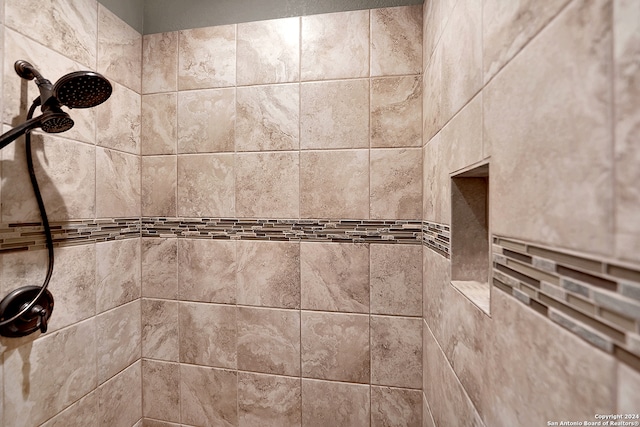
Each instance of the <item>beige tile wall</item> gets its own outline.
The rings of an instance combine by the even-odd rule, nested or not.
[[[114,91],[110,100],[98,108],[68,111],[76,125],[69,131],[58,135],[35,133],[33,139],[35,167],[50,221],[58,222],[127,216],[139,218],[141,214],[140,153],[142,36],[94,0],[47,2],[6,0],[0,4],[3,69],[2,76],[2,109],[4,130],[23,122],[29,102],[38,96],[36,84],[19,79],[12,67],[17,59],[29,60],[52,82],[74,70],[94,70],[104,74],[112,83]],[[133,426],[142,419],[141,321],[140,238],[56,248],[54,273],[49,287],[55,298],[55,308],[48,332],[19,339],[0,338],[0,402],[0,426]],[[1,223],[39,222],[40,218],[30,186],[24,157],[24,142],[20,140],[2,150],[0,157],[2,164]],[[3,295],[20,286],[42,284],[46,266],[46,250],[0,254],[0,287]],[[145,346],[157,351],[167,351],[149,337]]]
[[[423,220],[451,225],[450,176],[486,160],[490,165],[490,232],[614,262],[638,269],[637,230],[640,202],[637,192],[637,131],[640,98],[637,94],[639,17],[636,2],[600,0],[592,1],[501,2],[492,0],[427,1],[424,8],[423,149]],[[424,425],[454,425],[464,418],[466,425],[493,426],[535,425],[570,419],[592,421],[595,413],[615,412],[631,405],[640,390],[637,371],[571,333],[494,287],[491,292],[491,316],[484,314],[450,284],[450,260],[425,247],[423,257]]]
[[[422,106],[421,63],[422,5],[284,19],[145,36],[143,42],[143,128],[151,131],[141,139],[142,169],[142,208],[144,216],[271,218],[420,219],[422,190],[421,115]],[[145,397],[157,393],[166,405],[144,403],[144,416],[150,421],[202,425],[292,425],[420,425],[422,376],[421,279],[422,250],[420,246],[144,238],[142,244],[143,377]],[[179,378],[179,395],[171,392]]]

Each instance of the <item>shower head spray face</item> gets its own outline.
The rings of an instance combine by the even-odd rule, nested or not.
[[[110,96],[112,92],[112,85],[108,80],[98,73],[87,71],[76,71],[68,74],[59,79],[54,86],[53,91],[53,95],[61,104],[71,108],[90,108],[98,105],[106,101]]]
[[[74,122],[67,113],[60,111],[59,112],[45,113],[42,117],[40,126],[43,131],[49,133],[59,133],[64,132],[70,129],[74,126]]]

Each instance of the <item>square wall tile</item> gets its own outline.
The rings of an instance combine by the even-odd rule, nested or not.
[[[482,93],[475,97],[455,116],[451,120],[440,132],[443,151],[440,158],[430,160],[440,163],[439,167],[444,168],[442,178],[449,182],[451,174],[479,162],[488,156],[491,152],[490,144],[483,141],[482,125],[483,121],[482,110]],[[451,196],[444,195],[447,199]]]
[[[301,81],[348,78],[369,77],[369,44],[370,40],[369,17],[369,10],[306,16],[302,17],[301,52]]]
[[[236,82],[236,25],[225,25],[219,26],[192,29],[179,31],[178,68],[178,90],[213,88],[234,86]]]
[[[371,386],[371,427],[399,426],[414,427],[422,427],[422,394],[421,390],[414,390],[384,387]]]
[[[306,379],[302,379],[302,424],[306,427],[344,426],[355,427],[366,427],[370,425],[370,389],[369,385],[350,384]]]
[[[141,116],[140,151],[142,155],[173,154],[177,153],[177,97],[176,93],[143,95],[141,99]]]
[[[41,425],[41,427],[56,427],[79,426],[95,426],[99,425],[99,400],[97,391],[93,391],[77,401],[61,412]],[[0,403],[0,409],[2,408]]]
[[[136,361],[141,358],[141,304],[138,300],[96,316],[96,329],[98,382],[101,384],[108,380]]]
[[[418,74],[422,73],[422,25],[423,5],[419,5],[376,9],[371,9],[371,76]]]
[[[371,316],[371,384],[421,389],[422,385],[422,319],[375,316]]]
[[[126,152],[132,154],[140,154],[141,100],[140,94],[124,86],[118,84],[114,84],[112,95],[108,101],[96,107],[97,116],[96,121],[97,125],[96,138],[97,145]]]
[[[254,153],[236,154],[236,213],[237,217],[264,218],[299,218],[299,152],[279,152],[277,153]]]
[[[301,85],[300,104],[300,149],[357,148],[369,148],[369,80],[363,80],[354,80],[306,83]]]
[[[272,85],[241,88],[237,88],[237,104],[236,111],[237,117],[235,146],[237,151],[297,150],[299,146],[299,100],[300,86],[296,84],[288,84],[284,85]]]
[[[178,92],[178,153],[186,153],[234,152],[235,126],[235,89],[213,89],[209,90]]]
[[[141,157],[142,214],[144,216],[175,216],[177,211],[177,156],[145,156]]]
[[[178,325],[178,301],[170,301],[144,298],[141,300],[142,320],[142,357],[160,360],[177,362],[179,358]]]
[[[178,239],[174,238],[141,238],[141,257],[142,297],[173,299],[177,297],[178,286],[177,269],[177,251]]]
[[[640,29],[637,24],[640,17],[640,4],[631,0],[617,0],[614,4],[614,51],[615,129],[615,172],[616,180],[614,193],[616,194],[616,255],[621,258],[640,263],[640,226],[637,220],[640,208],[640,191],[636,184],[640,178],[640,171],[637,166],[640,159],[640,142],[638,130],[640,126],[640,85],[638,67],[638,59],[640,55]]]
[[[234,154],[209,154],[207,155],[184,155],[178,156],[178,216],[193,217],[235,217]]]
[[[409,76],[407,77],[400,77],[372,79],[371,86],[371,147],[422,147],[422,76]]]
[[[178,274],[179,300],[232,304],[236,303],[236,280],[235,276],[236,264],[236,242],[204,239],[178,239]]]
[[[369,383],[370,377],[369,318],[369,316],[353,314],[312,312],[303,311],[301,332],[302,346],[302,376],[306,378],[313,378],[362,383]]]
[[[293,427],[301,425],[301,384],[300,379],[267,375],[238,372],[238,396],[239,426],[246,427]]]
[[[179,314],[180,362],[193,364],[236,369],[236,346],[237,342],[236,307],[228,305],[193,303],[180,303]]]
[[[237,303],[244,305],[299,309],[300,305],[300,244],[292,242],[237,241]]]
[[[418,148],[413,149],[372,149],[370,153],[371,169],[371,219],[413,219],[421,217],[422,207],[422,151]]]
[[[190,425],[223,426],[233,426],[238,424],[237,400],[238,388],[237,372],[232,371],[196,366],[180,365],[181,422]]]
[[[342,151],[308,151],[300,153],[300,214],[302,218],[346,218],[369,219],[369,150],[344,150]],[[326,171],[332,171],[329,175]]]
[[[3,426],[10,427],[23,426],[26,421],[33,425],[42,423],[97,387],[96,365],[96,336],[95,319],[89,319],[58,331],[45,335],[26,345],[4,351],[3,398],[4,405]],[[33,378],[38,378],[38,387],[33,384]]]
[[[141,92],[142,58],[142,35],[106,8],[99,3],[98,8],[98,40],[97,71],[106,77],[115,81],[138,93]]]
[[[444,120],[443,116],[442,97],[443,88],[442,81],[442,53],[443,49],[442,44],[438,44],[437,48],[425,66],[423,74],[423,95],[422,122],[423,144],[427,144],[441,128]]]
[[[364,313],[369,313],[369,245],[365,244],[303,242],[300,247],[301,251],[301,309],[316,310]]]
[[[422,316],[422,246],[409,246],[376,244],[370,246],[371,264],[371,313],[407,316]]]
[[[300,376],[300,312],[296,310],[280,310],[245,307],[238,307],[238,369],[257,372],[295,376]]]
[[[133,217],[140,216],[141,210],[140,185],[140,160],[139,156],[119,152],[112,150],[96,147],[96,217],[101,218],[126,217]]]
[[[142,387],[141,362],[138,361],[123,371],[106,383],[100,386],[98,390],[99,404],[100,426],[124,426],[133,425],[142,418]]]
[[[96,312],[100,313],[123,304],[133,301],[139,298],[141,294],[141,261],[140,238],[118,240],[96,243]]]
[[[178,36],[179,32],[167,32],[163,33],[143,35],[142,68],[142,94],[177,91]]]
[[[237,85],[245,85],[299,81],[300,51],[300,18],[294,18],[288,18],[238,24],[237,35]]]
[[[176,363],[169,363],[143,359],[142,366],[143,416],[159,420],[180,422],[180,365]]]

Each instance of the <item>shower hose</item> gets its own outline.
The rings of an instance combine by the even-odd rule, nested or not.
[[[27,165],[31,183],[39,209],[44,229],[46,240],[46,244],[48,252],[48,267],[45,279],[38,294],[16,314],[10,318],[0,322],[1,327],[16,320],[31,310],[46,290],[48,286],[52,276],[54,264],[54,255],[52,234],[46,211],[35,173],[33,162],[31,140],[31,130],[25,132],[25,146]],[[27,120],[31,119],[36,109],[40,104],[40,98],[37,98],[32,104],[27,115]]]

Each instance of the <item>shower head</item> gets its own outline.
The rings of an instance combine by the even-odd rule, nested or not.
[[[59,110],[57,111],[49,111],[45,113],[41,116],[40,122],[40,126],[43,131],[49,133],[59,133],[64,132],[72,128],[74,124],[74,122],[67,113]]]
[[[100,74],[89,71],[76,71],[68,74],[59,79],[53,87],[53,95],[61,104],[71,108],[90,108],[99,105],[108,99],[112,92],[112,86],[110,82]]]

